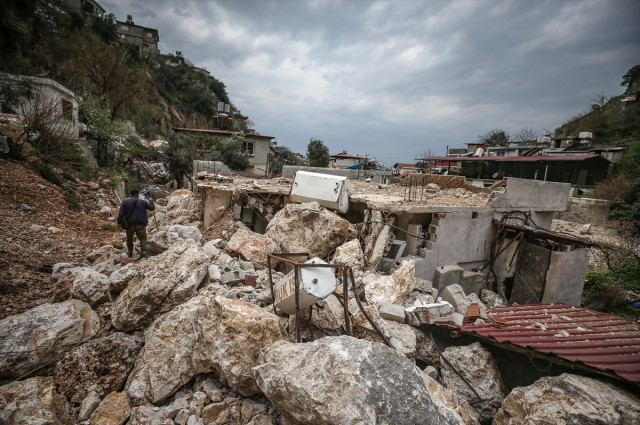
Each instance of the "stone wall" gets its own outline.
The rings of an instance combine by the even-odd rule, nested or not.
[[[601,199],[583,198],[570,197],[567,210],[563,212],[557,212],[553,218],[583,224],[592,224],[602,226],[613,226],[612,222],[608,220],[608,217],[611,201]]]

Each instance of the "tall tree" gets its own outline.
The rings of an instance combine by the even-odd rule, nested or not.
[[[327,167],[330,161],[329,150],[326,146],[323,141],[319,139],[311,138],[309,143],[307,147],[307,157],[310,166],[317,167]]]
[[[138,64],[131,60],[128,48],[124,45],[107,45],[98,37],[85,31],[78,31],[52,48],[48,55],[50,64],[59,64],[58,69],[68,81],[71,88],[82,93],[90,93],[109,102],[111,118],[116,118],[119,112],[128,104],[134,104],[155,94],[155,90],[146,71]]]
[[[486,144],[490,146],[505,146],[508,144],[510,137],[503,129],[495,128],[490,130],[486,133],[478,136],[477,143]]]
[[[633,92],[634,90],[638,90],[638,87],[634,87],[640,82],[640,65],[636,65],[631,68],[623,75],[621,85],[627,87],[626,92]]]

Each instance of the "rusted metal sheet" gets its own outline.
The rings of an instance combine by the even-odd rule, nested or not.
[[[510,300],[522,304],[539,303],[542,299],[544,292],[546,277],[549,266],[551,254],[551,250],[531,243],[526,237],[522,244],[515,272],[512,291]]]
[[[491,338],[502,343],[510,343],[536,352],[552,354],[572,362],[580,362],[588,366],[605,371],[610,371],[624,380],[640,384],[640,324],[617,316],[565,304],[530,304],[495,308],[487,311],[488,318],[498,318],[507,323],[506,327],[498,328],[489,323],[482,325],[469,324],[461,326],[449,323],[438,325],[442,327],[454,328],[468,334]]]

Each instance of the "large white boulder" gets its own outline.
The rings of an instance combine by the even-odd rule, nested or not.
[[[75,272],[75,277],[70,292],[71,297],[88,303],[93,306],[97,306],[106,302],[111,301],[110,286],[109,278],[103,274],[96,271],[91,268],[83,268]]]
[[[148,243],[148,251],[153,254],[159,254],[165,251],[178,240],[185,239],[191,239],[198,243],[200,243],[202,236],[200,231],[196,226],[172,225],[167,228],[156,232],[151,238]]]
[[[205,250],[192,239],[177,241],[170,249],[159,255],[138,263],[136,267],[136,275],[128,284],[113,303],[111,313],[112,323],[116,329],[127,332],[143,328],[151,324],[154,319],[194,296],[199,285],[206,275],[209,263],[209,258]]]
[[[356,269],[364,266],[364,256],[362,248],[358,239],[352,239],[336,248],[332,262],[334,264],[339,264],[348,265]]]
[[[245,226],[241,226],[232,236],[226,246],[226,251],[233,254],[240,254],[245,260],[267,265],[267,257],[276,250],[276,244],[270,239],[267,236],[253,232]]]
[[[188,224],[201,221],[203,213],[203,208],[202,201],[197,197],[188,189],[180,189],[173,192],[166,197],[167,201],[166,212],[166,218],[170,223],[177,224]]]
[[[333,212],[321,206],[316,202],[299,204],[289,204],[279,211],[269,223],[264,235],[274,242],[279,252],[308,252],[311,257],[317,256],[323,258],[348,239],[355,238],[355,227],[350,223]]]
[[[79,300],[69,300],[61,303],[43,304],[18,315],[10,316],[0,321],[0,377],[18,377],[59,359],[62,354],[69,350],[69,346],[94,337],[100,331],[100,321],[98,316],[87,303]]]
[[[637,396],[627,392],[611,384],[594,379],[570,374],[564,374],[554,377],[543,377],[530,386],[514,388],[504,401],[492,425],[511,425],[528,424],[545,425],[568,424],[601,424],[634,425],[640,423],[640,400]]]
[[[412,291],[416,288],[417,282],[415,275],[415,260],[408,258],[401,259],[401,265],[390,275],[383,275],[375,273],[369,273],[362,278],[367,299],[370,304],[378,305],[386,303],[402,304],[403,299]]]
[[[250,369],[256,365],[260,349],[286,337],[278,317],[255,306],[241,301],[220,297],[197,296],[158,319],[145,333],[145,345],[127,382],[126,389],[134,404],[140,404],[146,401],[156,404],[162,402],[197,374],[215,372],[221,381],[242,395],[252,395],[259,391]]]
[[[438,424],[465,424],[464,420],[452,408],[444,415],[433,399],[422,377],[420,370],[403,355],[383,345],[345,336],[323,338],[311,343],[297,344],[281,341],[275,343],[263,350],[259,365],[254,370],[257,382],[263,392],[276,408],[290,423],[322,425],[339,424],[378,424],[413,425],[421,423]]]

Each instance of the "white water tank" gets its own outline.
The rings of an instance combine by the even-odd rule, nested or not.
[[[580,132],[578,136],[581,139],[592,139],[593,137],[592,133],[590,132]]]
[[[332,294],[336,289],[336,283],[335,272],[333,268],[308,267],[299,267],[299,306],[300,310],[310,306]],[[295,268],[284,277],[281,281],[274,285],[274,290],[275,304],[276,308],[289,315],[296,313],[295,294]],[[328,264],[319,258],[315,257],[304,263],[307,264]]]
[[[477,148],[473,156],[476,157],[482,157],[484,153],[484,149],[479,147],[480,148]]]
[[[294,176],[289,195],[292,201],[302,203],[315,201],[324,207],[338,211],[342,213],[347,213],[349,206],[349,197],[353,190],[353,186],[348,177],[302,171],[297,171]]]

